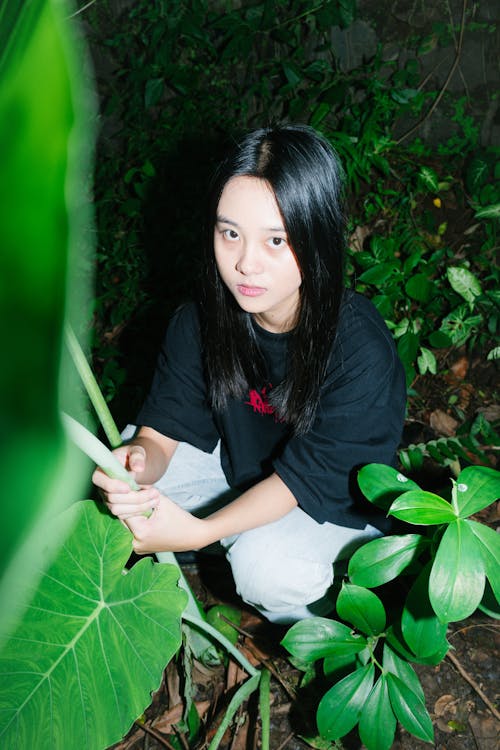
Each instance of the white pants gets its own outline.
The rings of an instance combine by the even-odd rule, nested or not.
[[[275,522],[220,540],[231,567],[237,590],[243,600],[257,609],[272,622],[287,624],[316,615],[326,615],[335,607],[331,589],[334,578],[334,567],[343,572],[345,567],[341,561],[345,560],[361,545],[382,533],[368,524],[364,529],[349,528],[329,523],[319,524],[298,507]],[[229,487],[220,464],[220,443],[211,455],[185,443],[179,443],[166,473],[156,484],[160,491],[183,508],[199,516],[207,515],[235,498],[239,494]],[[123,435],[130,437],[135,429],[129,426]],[[162,553],[157,553],[158,560],[162,562]]]

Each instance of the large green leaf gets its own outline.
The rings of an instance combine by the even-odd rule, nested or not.
[[[366,588],[351,584],[344,583],[337,599],[336,604],[336,609],[339,616],[367,635],[376,635],[382,632],[386,623],[386,616],[384,606],[378,596]]]
[[[419,525],[435,525],[451,522],[457,518],[449,502],[437,495],[433,493],[421,490],[406,492],[394,501],[390,509],[389,514],[408,523]]]
[[[53,0],[2,0],[0,18],[0,141],[2,145],[2,165],[0,171],[0,246],[2,254],[0,293],[0,335],[5,354],[0,371],[0,407],[4,440],[0,457],[0,472],[7,481],[15,479],[15,491],[3,493],[0,539],[0,565],[3,574],[0,586],[0,636],[13,626],[12,613],[21,611],[14,604],[23,600],[27,584],[36,575],[46,540],[40,533],[44,520],[83,495],[84,463],[77,452],[67,449],[57,414],[62,388],[72,388],[75,382],[69,370],[61,374],[63,320],[65,309],[78,318],[82,313],[81,297],[87,291],[87,280],[80,272],[77,285],[67,272],[73,256],[84,258],[93,238],[89,201],[82,186],[89,184],[90,159],[94,130],[90,78],[85,78],[81,39],[74,34],[67,4]],[[68,531],[58,524],[62,536]]]
[[[320,617],[314,617],[297,622],[290,628],[281,643],[292,655],[308,662],[312,662],[329,655],[343,655],[355,654],[363,650],[366,646],[366,640],[362,637],[353,635],[350,628],[336,621]]]
[[[385,673],[389,672],[397,676],[423,701],[425,700],[424,691],[417,675],[410,663],[397,654],[397,653],[386,641],[383,651],[383,669]]]
[[[480,545],[468,522],[462,519],[458,519],[449,525],[442,538],[433,563],[429,583],[429,594],[432,607],[442,622],[458,621],[472,614],[481,602],[485,584],[485,567]]]
[[[430,659],[431,663],[436,663],[443,659],[450,646],[446,640],[446,623],[440,622],[431,606],[428,589],[429,581],[430,565],[427,565],[416,579],[406,599],[401,618],[402,633],[406,642],[416,656],[420,659]]]
[[[178,574],[174,567],[155,563],[146,557],[124,575],[124,567],[131,553],[131,535],[119,522],[106,514],[92,501],[77,503],[68,513],[76,520],[73,531],[41,579],[19,626],[6,644],[0,659],[1,682],[0,703],[0,746],[5,750],[34,747],[38,750],[65,750],[69,747],[101,750],[121,738],[151,700],[150,693],[159,687],[163,669],[181,643],[181,613],[188,597],[177,585]]]
[[[322,737],[331,740],[337,739],[345,735],[354,727],[358,720],[365,702],[372,688],[374,676],[374,667],[372,663],[358,669],[337,683],[323,696],[318,707],[316,719],[319,731]]]
[[[432,743],[434,738],[433,726],[431,720],[424,703],[399,677],[389,673],[387,676],[387,681],[392,708],[399,722],[413,735],[425,741]]]
[[[500,472],[488,467],[474,466],[464,468],[460,473],[456,482],[456,489],[455,500],[459,517],[465,518],[477,512],[490,504],[500,498]]]
[[[400,627],[400,623],[396,622],[386,629],[386,639],[390,646],[403,658],[413,663],[432,665],[436,665],[440,663],[446,654],[449,647],[447,642],[438,650],[428,656],[417,656],[409,649],[406,643]]]
[[[396,577],[427,548],[429,541],[420,535],[414,534],[384,537],[370,541],[357,550],[349,561],[348,572],[351,581],[357,585],[372,588],[379,586],[392,580]]]
[[[404,492],[411,490],[416,490],[420,489],[416,483],[388,465],[373,463],[365,466],[358,472],[358,483],[362,492],[369,501],[387,510],[395,499]]]
[[[485,572],[491,586],[496,599],[500,604],[500,535],[492,529],[482,524],[469,520],[466,523],[477,539],[482,555],[485,567]]]
[[[390,750],[393,744],[396,726],[396,719],[390,701],[386,677],[382,674],[376,682],[363,707],[359,721],[359,735],[367,750]]]

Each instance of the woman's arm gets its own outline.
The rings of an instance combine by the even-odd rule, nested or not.
[[[277,474],[272,475],[255,485],[231,503],[204,519],[197,518],[180,508],[164,496],[160,496],[154,511],[150,518],[138,516],[125,518],[121,513],[117,513],[118,507],[111,507],[112,512],[122,517],[134,536],[134,551],[140,554],[164,551],[182,551],[199,549],[223,538],[270,523],[282,517],[297,506],[297,501],[291,492]]]

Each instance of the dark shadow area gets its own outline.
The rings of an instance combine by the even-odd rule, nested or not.
[[[222,134],[207,135],[199,133],[185,137],[155,163],[156,173],[145,201],[143,247],[144,261],[147,265],[147,275],[144,287],[146,302],[132,317],[120,337],[120,350],[126,374],[126,379],[113,403],[113,412],[119,425],[123,425],[132,420],[140,407],[149,387],[158,353],[170,316],[180,304],[194,297],[197,282],[202,269],[202,250],[204,217],[208,187],[212,173],[224,152],[229,136]]]

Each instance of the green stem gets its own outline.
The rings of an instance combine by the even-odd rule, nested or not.
[[[241,685],[231,700],[221,723],[207,750],[216,750],[219,746],[224,734],[237,710],[244,700],[250,696],[253,691],[257,688],[261,675],[260,671],[256,673],[251,678]]]
[[[199,616],[194,616],[185,610],[181,618],[191,625],[209,635],[219,642],[240,664],[248,673],[252,677],[260,677],[261,672],[250,664],[250,663],[232,643],[220,632]]]
[[[94,375],[80,346],[75,334],[70,326],[66,324],[65,334],[66,342],[73,361],[104,430],[112,449],[122,445],[122,440],[106,402],[101,392]]]
[[[262,750],[269,750],[270,734],[270,674],[269,670],[265,669],[262,672],[259,687],[259,707],[261,719],[262,734],[261,735],[261,746]]]

